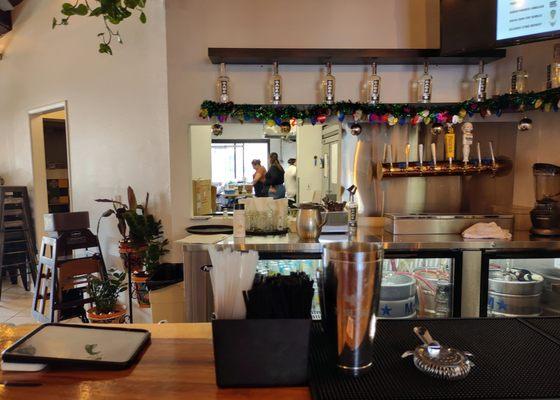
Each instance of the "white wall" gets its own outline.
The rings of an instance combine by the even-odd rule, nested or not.
[[[168,125],[167,95],[165,10],[163,0],[151,0],[147,9],[148,21],[145,26],[136,21],[123,23],[119,28],[126,45],[114,44],[114,57],[97,54],[98,33],[102,28],[102,21],[91,18],[72,18],[69,26],[51,29],[51,18],[60,15],[61,0],[25,0],[18,9],[13,32],[0,40],[0,48],[4,49],[4,57],[0,64],[0,171],[10,185],[32,185],[32,162],[28,110],[66,100],[68,104],[69,149],[73,188],[72,199],[74,210],[89,210],[92,227],[107,206],[95,203],[93,199],[118,195],[126,196],[126,188],[130,184],[142,199],[146,191],[150,191],[152,210],[162,219],[167,233],[171,231]],[[113,219],[103,222],[102,239],[106,255],[109,249],[116,256],[116,243],[120,239]]]

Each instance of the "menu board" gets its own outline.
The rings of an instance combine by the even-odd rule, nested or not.
[[[560,30],[558,16],[560,0],[497,0],[497,13],[496,40],[505,40],[523,37],[551,33]]]

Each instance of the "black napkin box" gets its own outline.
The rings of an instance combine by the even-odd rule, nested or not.
[[[305,386],[308,378],[308,362],[311,319],[249,319],[247,320],[212,320],[212,326],[216,379],[218,387],[261,387],[284,386]]]

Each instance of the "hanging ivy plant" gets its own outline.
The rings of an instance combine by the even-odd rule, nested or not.
[[[100,39],[99,48],[99,52],[111,55],[113,54],[111,46],[113,39],[122,45],[123,41],[119,31],[115,29],[112,25],[117,25],[126,19],[132,16],[134,12],[138,13],[140,21],[145,24],[147,19],[144,9],[146,5],[146,0],[76,0],[75,4],[67,3],[63,3],[61,12],[64,16],[59,20],[55,17],[52,22],[52,28],[61,25],[68,25],[70,17],[75,16],[80,16],[99,17],[103,18],[105,30],[97,35]]]

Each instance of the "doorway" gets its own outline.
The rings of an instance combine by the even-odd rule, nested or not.
[[[33,181],[32,196],[36,233],[39,244],[44,233],[43,214],[52,213],[70,212],[72,208],[71,199],[71,187],[68,138],[67,110],[66,102],[29,111],[31,137],[33,172]]]

